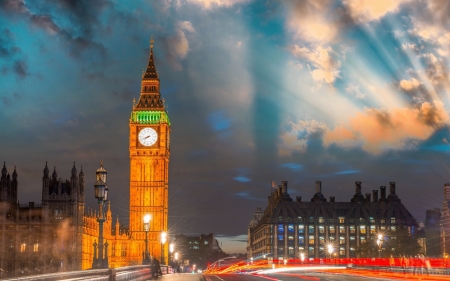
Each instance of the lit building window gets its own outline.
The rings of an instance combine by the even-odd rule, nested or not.
[[[341,256],[345,256],[345,248],[344,247],[340,247],[339,249],[339,253]]]
[[[339,223],[343,224],[344,222],[345,224],[345,217],[339,217]]]
[[[375,222],[374,218],[373,217],[369,217],[371,225],[372,224],[376,223]]]
[[[284,235],[278,235],[278,240],[282,241],[283,239],[284,241]]]
[[[339,244],[345,244],[345,237],[341,236],[339,238]]]
[[[314,234],[314,226],[309,226],[308,229],[308,233],[310,234]]]
[[[308,240],[309,245],[313,245],[314,243],[314,236],[309,236],[309,242]]]
[[[339,233],[345,233],[345,226],[339,226]]]
[[[391,231],[395,231],[394,232],[396,231],[396,226],[391,226]]]
[[[375,234],[376,233],[376,229],[375,226],[370,226],[370,232],[371,234]]]
[[[293,255],[294,253],[294,248],[293,247],[289,247],[288,250],[289,255]]]
[[[39,244],[35,243],[33,249],[34,252],[38,252],[38,248]]]
[[[319,223],[324,223],[324,218],[323,217],[319,217]]]
[[[283,225],[279,225],[278,228],[278,232],[280,233],[284,233],[284,226]]]
[[[22,242],[20,250],[21,252],[25,252],[26,250],[26,245],[27,244],[23,243]]]
[[[362,234],[366,234],[366,229],[365,225],[361,225],[360,228],[360,233]]]
[[[294,225],[288,225],[288,232],[294,232]]]
[[[298,233],[304,233],[304,225],[299,225],[298,228]]]
[[[290,236],[292,235],[288,236],[288,240],[292,240],[293,241],[294,240],[294,236]]]
[[[349,226],[349,231],[351,234],[355,234],[356,232],[355,227],[356,226],[353,225]]]
[[[299,245],[304,245],[304,236],[299,236],[299,242],[298,240]]]
[[[325,231],[324,230],[324,226],[319,226],[319,233],[323,234]]]
[[[329,226],[329,232],[330,234],[334,234],[335,232],[335,227],[333,226]]]
[[[320,244],[324,244],[325,242],[324,236],[319,236],[319,242]]]
[[[309,256],[313,256],[314,254],[314,247],[309,247],[308,250],[308,254]]]
[[[395,217],[391,217],[391,224],[395,224],[396,220]]]

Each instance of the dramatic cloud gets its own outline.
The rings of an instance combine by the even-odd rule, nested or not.
[[[278,147],[278,151],[279,155],[283,156],[290,155],[294,152],[305,152],[308,146],[308,142],[315,134],[319,134],[325,130],[326,126],[324,123],[314,120],[306,121],[300,120],[296,123],[290,122],[290,131],[282,133],[280,137],[281,141],[280,145]]]
[[[351,16],[355,21],[362,22],[368,22],[379,19],[383,17],[388,13],[395,13],[399,11],[400,5],[409,1],[410,0],[379,0],[375,1],[369,0],[343,0],[344,4],[349,8]]]
[[[294,34],[294,39],[318,44],[329,43],[333,41],[338,34],[338,25],[336,19],[332,16],[336,13],[329,10],[331,5],[331,1],[325,0],[309,0],[305,1],[289,1],[287,4],[288,10],[287,29]]]
[[[410,80],[401,80],[400,83],[400,88],[405,89],[403,90],[409,91],[414,89],[420,86],[420,82],[417,79],[413,78]]]
[[[289,48],[293,55],[299,58],[303,58],[312,63],[315,68],[311,72],[312,77],[315,81],[329,83],[327,84],[332,84],[339,75],[339,70],[340,62],[334,59],[331,54],[332,50],[329,46],[328,48],[323,48],[319,46],[316,50],[312,50],[305,47],[301,47],[297,45],[294,45]]]
[[[348,127],[341,125],[331,130],[326,130],[323,140],[326,147],[334,143],[343,147],[351,147],[359,144],[364,150],[373,154],[379,154],[386,150],[395,149],[407,149],[411,148],[411,142],[416,141],[422,141],[428,139],[435,130],[443,126],[448,125],[449,117],[442,102],[438,101],[432,103],[424,102],[417,108],[399,108],[387,110],[383,110],[372,108],[368,108],[363,112],[358,113],[355,117],[350,119]]]
[[[223,7],[230,7],[235,5],[238,4],[249,2],[251,0],[185,0],[189,3],[195,4],[200,6],[205,9],[209,9]]]
[[[167,57],[170,62],[174,68],[180,70],[181,66],[180,61],[185,58],[189,50],[189,44],[188,40],[186,36],[186,31],[192,33],[196,32],[192,25],[189,21],[178,21],[178,26],[175,31],[175,35],[171,36],[167,38],[163,38],[164,44],[166,45],[167,53]]]

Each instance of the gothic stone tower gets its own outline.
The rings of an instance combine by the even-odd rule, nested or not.
[[[153,39],[150,46],[150,55],[147,67],[142,77],[140,97],[137,103],[133,104],[130,121],[129,149],[130,155],[130,230],[135,240],[132,251],[138,254],[136,259],[142,259],[142,254],[145,250],[145,233],[143,223],[144,214],[151,214],[150,229],[148,235],[150,256],[158,258],[161,262],[161,232],[167,232],[168,226],[168,169],[170,153],[169,141],[170,131],[170,122],[166,112],[164,103],[160,96],[160,83],[153,59]],[[167,260],[168,248],[168,243],[164,243],[164,256]]]

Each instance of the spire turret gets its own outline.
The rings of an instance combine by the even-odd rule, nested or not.
[[[144,72],[143,75],[142,79],[158,79],[158,75],[155,67],[153,55],[153,42],[154,44],[153,36],[150,41],[150,52],[148,64],[145,73]]]
[[[72,177],[76,177],[77,171],[75,165],[75,160],[73,166],[73,167],[71,171],[72,175]]]
[[[44,178],[48,178],[49,172],[49,170],[47,164],[47,160],[46,163],[45,167],[43,171],[44,175]]]
[[[13,180],[17,180],[18,175],[16,171],[16,166],[14,166],[14,170],[12,174],[12,178]]]
[[[4,162],[4,165],[2,169],[2,177],[5,177],[7,173],[6,164],[5,160]]]
[[[52,174],[52,179],[56,181],[57,179],[57,175],[56,168],[54,165],[54,170]]]

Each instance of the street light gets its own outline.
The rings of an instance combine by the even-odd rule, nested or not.
[[[378,238],[376,242],[378,246],[379,259],[380,257],[381,259],[381,253],[383,241],[383,236],[382,234],[378,234]]]
[[[169,246],[169,250],[170,254],[168,259],[168,263],[170,264],[170,260],[171,256],[173,259],[173,254],[175,245],[172,243],[170,243]]]
[[[97,219],[99,223],[98,252],[98,258],[96,258],[97,246],[96,242],[94,242],[94,256],[93,261],[92,268],[108,268],[108,264],[107,249],[108,244],[105,242],[105,256],[103,250],[103,224],[106,220],[103,214],[103,205],[105,201],[107,201],[108,188],[106,184],[107,170],[103,168],[103,163],[101,160],[100,164],[100,168],[96,172],[96,181],[94,185],[95,198],[97,198],[99,206],[99,215]]]
[[[334,251],[334,248],[332,244],[328,244],[327,247],[328,252],[330,256],[330,260]]]
[[[167,235],[167,233],[165,232],[161,232],[161,264],[164,264],[165,263],[164,258],[164,245],[166,241]]]
[[[146,235],[145,240],[145,251],[143,260],[142,264],[145,265],[151,264],[150,263],[150,258],[148,248],[148,234],[150,227],[151,214],[146,214],[143,219],[144,223],[144,230]]]
[[[174,257],[175,261],[176,271],[180,270],[179,269],[178,263],[179,253],[177,252],[175,252]]]

